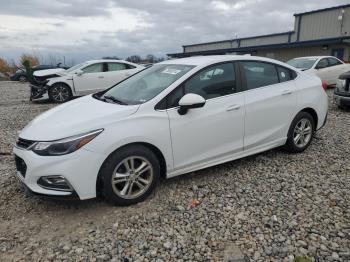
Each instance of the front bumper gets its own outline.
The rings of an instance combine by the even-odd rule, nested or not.
[[[350,107],[350,92],[342,92],[336,89],[334,92],[334,98],[337,105],[343,107]]]
[[[13,152],[17,158],[22,159],[26,167],[17,171],[16,176],[25,186],[31,193],[52,198],[69,199],[80,199],[82,200],[96,197],[96,185],[98,172],[106,156],[104,155],[89,151],[82,148],[70,154],[61,156],[40,156],[31,151],[14,147]],[[72,188],[72,191],[63,191],[45,188],[39,185],[38,182],[41,177],[48,177],[51,176],[62,176],[68,181]]]
[[[48,86],[46,85],[40,85],[30,84],[30,101],[42,98],[44,98],[45,94],[47,94],[48,88]]]

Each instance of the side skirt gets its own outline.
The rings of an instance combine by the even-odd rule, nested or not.
[[[239,152],[232,155],[230,155],[222,157],[209,161],[205,161],[195,165],[173,170],[167,173],[167,178],[171,178],[176,176],[195,171],[209,167],[232,161],[235,160],[252,155],[259,153],[284,145],[286,142],[287,138],[283,138],[271,143],[267,144],[244,151]]]

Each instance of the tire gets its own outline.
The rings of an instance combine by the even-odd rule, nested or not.
[[[124,206],[135,204],[144,201],[153,191],[160,179],[160,164],[158,159],[154,152],[146,147],[139,145],[134,145],[132,146],[125,147],[114,152],[105,162],[101,170],[102,188],[102,194],[108,201],[115,205]],[[144,172],[137,172],[140,168]]]
[[[304,151],[310,144],[313,138],[315,131],[315,122],[313,118],[309,113],[303,111],[299,113],[293,120],[289,129],[287,141],[284,147],[286,150],[292,153],[300,153]],[[297,138],[299,133],[299,139]]]
[[[26,76],[22,75],[18,77],[18,81],[23,82],[27,82],[27,80],[28,80]]]
[[[49,87],[48,94],[49,98],[52,102],[59,103],[63,103],[69,101],[72,97],[72,93],[70,88],[67,84],[61,83],[55,83],[50,89]]]

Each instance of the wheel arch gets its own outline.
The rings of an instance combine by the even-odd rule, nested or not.
[[[317,130],[319,120],[318,119],[318,115],[315,109],[314,109],[310,107],[307,107],[303,109],[299,112],[298,111],[298,115],[300,112],[305,112],[309,113],[312,117],[314,121],[315,126],[315,130]]]
[[[63,81],[58,81],[56,82],[51,84],[49,88],[49,89],[55,86],[55,85],[62,84],[66,86],[70,89],[70,90],[73,95],[73,89],[72,88],[67,82]]]
[[[136,145],[140,145],[145,147],[151,150],[157,157],[160,163],[160,168],[161,174],[160,174],[162,178],[166,178],[167,169],[165,157],[164,156],[160,149],[154,145],[150,143],[144,142],[132,142],[119,147],[111,152],[106,158],[103,162],[100,168],[97,176],[96,185],[96,195],[101,195],[101,190],[103,186],[101,177],[102,175],[102,170],[105,163],[113,153],[123,148]]]

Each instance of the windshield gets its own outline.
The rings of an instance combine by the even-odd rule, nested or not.
[[[67,72],[71,72],[81,67],[86,64],[88,63],[85,62],[83,63],[81,63],[72,67],[70,67],[70,68],[65,71]]]
[[[299,69],[310,69],[314,64],[317,60],[317,58],[296,58],[288,61],[287,64],[288,64]]]
[[[154,97],[164,90],[181,77],[192,69],[195,66],[188,65],[166,64],[158,64],[144,70],[118,84],[104,94],[103,98],[107,99],[112,97],[114,101],[118,101],[122,104],[140,104],[146,102]]]

